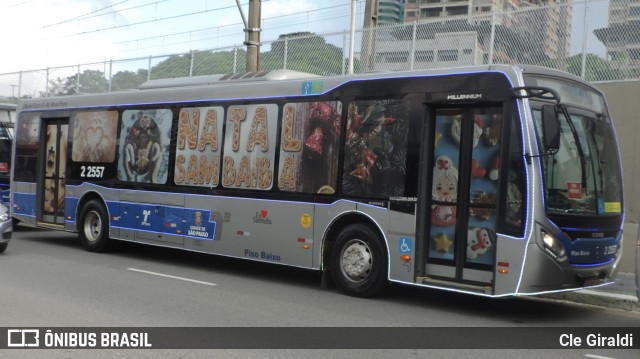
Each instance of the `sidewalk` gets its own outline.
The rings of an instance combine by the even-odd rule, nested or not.
[[[634,273],[618,273],[615,280],[615,283],[597,288],[579,290],[570,292],[556,293],[545,296],[548,298],[564,300],[624,310],[640,312],[640,302],[636,294],[636,281]]]

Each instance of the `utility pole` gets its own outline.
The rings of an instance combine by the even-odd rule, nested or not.
[[[356,0],[352,0],[351,13],[350,36],[349,56],[348,69],[348,74],[354,74],[354,59],[355,37],[355,30],[356,8]]]
[[[247,33],[247,40],[245,44],[247,47],[247,52],[246,71],[250,72],[259,70],[260,40],[261,0],[249,0],[249,13],[248,26],[245,30]]]
[[[364,70],[373,70],[374,66],[375,40],[377,28],[378,6],[378,0],[366,0],[365,7],[363,36],[362,37],[362,47],[361,62]]]
[[[364,28],[374,28],[377,26],[378,6],[379,5],[378,0],[366,0],[365,6],[364,23]]]
[[[245,39],[244,43],[247,47],[246,70],[248,72],[259,71],[259,54],[260,40],[261,4],[261,0],[249,0],[249,20],[246,19],[244,13],[240,4],[240,0],[236,0],[237,5],[245,27],[244,31],[245,33]]]

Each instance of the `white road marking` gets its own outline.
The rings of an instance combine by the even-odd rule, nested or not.
[[[163,277],[175,279],[204,285],[213,286],[217,286],[217,284],[208,282],[200,281],[192,279],[181,277],[164,274],[160,273],[143,270],[138,269],[134,268],[127,268],[127,270],[137,272],[153,275]]]
[[[610,357],[601,356],[590,354],[585,354],[584,356],[589,358],[600,359],[615,359]]]

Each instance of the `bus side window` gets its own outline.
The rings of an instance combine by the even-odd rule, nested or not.
[[[164,156],[168,151],[173,115],[170,109],[134,109],[124,111],[122,115],[122,123],[120,131],[119,149],[120,153],[118,164],[118,178],[123,181],[147,183],[156,183],[163,184],[167,182],[168,156]]]
[[[221,185],[226,188],[242,188],[266,191],[271,189],[274,183],[275,155],[275,146],[279,108],[274,102],[265,104],[254,104],[234,105],[227,107],[226,124],[221,171]]]
[[[404,195],[406,170],[407,142],[410,114],[410,109],[407,103],[400,100],[386,100],[356,101],[349,103],[342,180],[343,195],[358,197],[385,198]]]
[[[312,102],[288,103],[284,105],[280,141],[280,159],[278,179],[278,189],[282,191],[309,193],[334,194],[337,186],[338,176],[338,158],[342,120],[342,101],[317,101]]]
[[[20,120],[20,124],[16,131],[16,146],[15,161],[14,165],[15,169],[14,179],[20,181],[35,182],[36,176],[37,161],[40,132],[40,117],[36,114],[22,114]]]
[[[118,125],[118,111],[96,111],[94,112],[79,112],[75,114],[72,119],[73,142],[72,147],[72,161],[77,162],[102,163],[111,163],[115,160],[116,140]]]
[[[221,144],[224,119],[224,109],[220,106],[212,106],[210,107],[196,107],[182,108],[179,113],[177,142],[175,152],[174,181],[176,185],[205,187],[210,188],[217,187],[219,182],[222,142]]]

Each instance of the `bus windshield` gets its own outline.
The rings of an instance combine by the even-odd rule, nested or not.
[[[572,106],[567,106],[569,118],[561,113],[557,114],[560,125],[560,145],[557,152],[543,155],[541,159],[543,175],[544,197],[548,213],[599,216],[620,214],[622,210],[622,180],[615,136],[611,121],[607,116],[589,109]],[[534,106],[533,112],[536,128],[538,144],[542,144],[542,130],[541,109]],[[596,93],[591,91],[590,96],[594,97]]]

